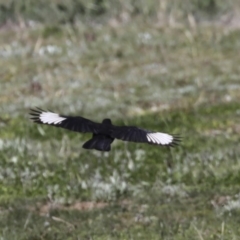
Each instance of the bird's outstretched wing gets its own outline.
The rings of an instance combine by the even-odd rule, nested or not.
[[[112,129],[111,133],[111,137],[125,141],[135,142],[152,144],[157,145],[175,147],[180,141],[181,140],[179,136],[176,136],[165,133],[158,132],[154,132],[136,127],[132,126],[122,126],[124,127],[117,126],[113,126]]]
[[[45,111],[39,108],[35,108],[37,109],[31,109],[29,114],[31,115],[31,119],[35,122],[41,124],[52,125],[52,126],[64,128],[73,131],[85,133],[86,132],[94,133],[98,133],[100,128],[101,124],[97,123],[94,122],[85,118],[78,116],[75,117],[71,116],[59,115],[61,114],[54,113],[50,111]]]

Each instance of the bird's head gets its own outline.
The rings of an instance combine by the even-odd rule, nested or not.
[[[104,119],[102,122],[102,124],[107,124],[111,125],[111,120],[109,119]]]

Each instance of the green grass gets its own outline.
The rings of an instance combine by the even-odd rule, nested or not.
[[[185,239],[239,239],[239,225],[240,137],[240,103],[239,36],[240,30],[233,23],[223,24],[220,17],[231,11],[230,5],[238,9],[238,3],[230,2],[223,4],[219,1],[196,1],[180,3],[176,0],[172,8],[164,1],[155,10],[150,0],[146,6],[142,0],[138,4],[129,0],[111,12],[107,1],[102,1],[106,11],[99,15],[88,7],[83,18],[77,17],[74,24],[61,24],[53,13],[51,17],[57,21],[50,25],[43,21],[29,27],[28,19],[37,8],[20,8],[14,17],[26,22],[25,28],[13,23],[4,25],[0,31],[0,208],[0,239]],[[81,115],[100,122],[106,115],[117,125],[127,124],[182,135],[182,142],[179,147],[172,149],[140,144],[115,141],[111,152],[102,154],[96,151],[87,151],[80,147],[89,138],[90,134],[79,134],[61,129],[35,124],[29,120],[28,109],[36,106],[65,114]],[[46,6],[42,14],[50,9]],[[185,12],[189,14],[188,18],[184,17]]]
[[[163,0],[159,1],[151,0],[145,1],[141,0],[137,1],[133,0],[120,1],[114,0],[90,0],[86,1],[82,0],[37,0],[39,1],[31,0],[26,1],[24,0],[0,0],[0,23],[10,22],[8,21],[21,22],[30,20],[44,23],[59,24],[68,24],[75,25],[78,20],[89,22],[93,20],[102,21],[106,21],[113,17],[118,17],[118,20],[126,21],[130,17],[140,16],[146,18],[158,17],[161,21],[170,16],[173,19],[182,20],[186,20],[189,15],[193,15],[197,20],[210,19],[214,19],[240,6],[237,0],[229,0],[225,1],[219,0],[187,0],[183,1],[179,0]]]

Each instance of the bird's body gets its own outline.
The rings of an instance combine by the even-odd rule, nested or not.
[[[88,132],[93,134],[91,139],[83,144],[83,148],[88,149],[95,149],[101,151],[111,151],[111,144],[115,138],[125,141],[145,143],[164,146],[168,146],[172,147],[178,144],[181,138],[166,133],[154,132],[133,126],[116,126],[112,124],[110,119],[105,119],[100,123],[96,123],[92,121],[82,117],[78,116],[75,117],[62,115],[48,111],[43,110],[38,108],[39,109],[31,109],[30,115],[32,120],[37,123],[41,124],[45,124],[63,128],[73,131],[85,133]]]
[[[105,134],[93,134],[92,138],[88,141],[85,143],[84,143],[82,147],[86,149],[95,149],[101,151],[110,151],[111,149],[111,144],[114,140],[114,138],[112,138],[109,136]]]
[[[93,133],[92,138],[88,141],[85,143],[84,143],[82,147],[86,149],[95,149],[101,151],[110,151],[111,149],[111,144],[114,140],[115,139],[111,137],[111,120],[109,119],[104,119],[102,122],[102,126],[99,130],[99,133]]]

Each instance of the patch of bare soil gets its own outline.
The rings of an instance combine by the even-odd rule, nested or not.
[[[48,203],[39,202],[34,206],[30,206],[29,205],[28,210],[32,211],[37,212],[41,215],[45,215],[49,213],[50,211],[55,210],[70,210],[87,211],[95,209],[101,209],[106,207],[110,205],[112,203],[104,202],[98,202],[90,201],[87,201],[83,202],[76,202],[72,204],[68,205],[66,205],[58,203],[46,202]],[[122,207],[126,207],[130,205],[130,201],[126,200],[120,201],[122,202],[116,203]]]

